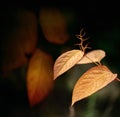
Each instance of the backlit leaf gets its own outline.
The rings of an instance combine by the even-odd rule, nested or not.
[[[27,73],[27,85],[28,95],[29,101],[31,106],[35,106],[34,105],[39,103],[40,102],[48,95],[51,90],[53,86],[53,61],[52,57],[48,54],[40,50],[36,50],[36,51],[30,60],[30,61]]]
[[[83,74],[80,78],[75,85],[74,90],[73,88],[72,101],[72,105],[76,102],[91,95],[92,94],[101,89],[107,85],[114,80],[117,76],[117,74],[113,74],[106,66],[96,66],[94,67],[93,67]]]
[[[84,57],[76,64],[84,64],[96,62],[100,62],[105,56],[105,52],[102,50],[95,50],[91,51],[88,53],[84,55]]]
[[[57,44],[63,44],[69,39],[69,35],[67,31],[67,23],[64,16],[60,10],[51,8],[43,8],[45,9],[41,9],[39,14],[40,24],[44,35],[47,40],[52,43]]]
[[[54,67],[54,79],[55,79],[62,74],[68,70],[72,67],[82,58],[84,53],[80,50],[70,50],[72,51],[68,51],[64,53],[60,56],[59,56],[55,62]]]

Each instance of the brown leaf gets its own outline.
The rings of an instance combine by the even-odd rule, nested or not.
[[[48,8],[44,9],[46,8],[42,9],[41,9],[39,14],[40,24],[44,35],[47,40],[52,43],[57,44],[64,44],[69,38],[69,36],[67,32],[67,26],[64,15],[57,9]]]
[[[53,86],[53,61],[52,57],[48,54],[40,50],[36,50],[36,51],[30,60],[30,61],[27,73],[27,85],[28,95],[29,101],[31,106],[35,106],[34,105],[39,103],[40,102],[48,95],[51,90]]]
[[[70,50],[72,51],[68,51],[59,56],[55,62],[54,67],[54,79],[55,79],[62,74],[68,70],[72,67],[82,58],[84,53],[80,50]]]
[[[84,55],[84,57],[76,64],[85,64],[89,63],[100,62],[105,56],[105,52],[102,50],[95,50],[91,51],[88,53]]]
[[[3,28],[5,29],[3,35],[3,36],[1,40],[1,45],[0,43],[1,49],[0,53],[1,57],[0,64],[1,64],[0,68],[3,72],[10,71],[14,69],[22,66],[27,62],[27,58],[26,55],[28,55],[32,53],[35,49],[37,41],[37,24],[35,14],[32,12],[27,11],[23,10],[18,10],[16,11],[10,11],[10,13],[5,17],[8,17],[3,19],[6,20],[7,20],[8,25],[7,25]],[[4,24],[5,25],[6,21]]]
[[[107,85],[114,80],[117,76],[117,74],[113,74],[106,66],[97,66],[93,67],[83,74],[77,82],[74,87],[73,93],[72,96],[72,105],[76,102],[91,95],[92,94],[101,89]]]

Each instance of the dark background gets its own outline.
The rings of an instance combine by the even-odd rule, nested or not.
[[[79,33],[82,28],[84,28],[87,35],[89,37],[90,45],[93,49],[101,49],[106,52],[106,56],[102,62],[109,67],[113,72],[118,74],[119,78],[120,60],[120,27],[119,8],[118,4],[114,1],[105,2],[103,1],[98,1],[90,0],[92,1],[66,2],[64,1],[52,2],[45,1],[43,2],[34,1],[27,3],[19,1],[17,2],[19,3],[1,4],[0,12],[1,18],[0,25],[0,30],[1,40],[4,34],[5,35],[9,25],[12,27],[10,24],[13,21],[8,19],[13,15],[15,11],[24,9],[29,11],[33,11],[38,19],[39,17],[39,12],[41,8],[56,8],[60,10],[67,18],[66,22],[68,23],[68,32],[70,36],[70,40],[63,45],[59,45],[52,44],[46,41],[40,26],[38,22],[38,41],[37,46],[51,53],[55,60],[59,55],[60,51],[63,51],[64,47],[74,48],[74,44],[77,42],[72,39],[76,39],[75,35]],[[75,116],[69,115],[69,108],[71,101],[71,96],[72,88],[69,88],[69,83],[72,82],[72,77],[76,77],[76,80],[80,74],[78,70],[80,66],[76,66],[58,79],[55,81],[55,85],[53,90],[47,98],[42,102],[34,107],[29,107],[26,91],[25,78],[25,73],[24,69],[20,68],[16,69],[13,73],[16,79],[12,78],[4,79],[1,75],[0,82],[0,105],[1,107],[0,116],[13,117],[67,117],[114,117],[112,116],[118,117],[120,116],[119,112],[120,108],[120,83],[115,81],[102,91],[97,93],[90,97],[80,101],[80,102],[76,103],[75,108]],[[87,68],[84,64],[83,66],[82,73],[92,65],[87,65]],[[49,50],[45,48],[49,46]],[[39,39],[43,38],[42,41]],[[70,78],[65,77],[71,77]]]

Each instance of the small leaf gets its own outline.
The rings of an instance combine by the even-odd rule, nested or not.
[[[75,85],[73,92],[72,99],[72,105],[76,102],[91,95],[92,94],[101,89],[107,85],[114,80],[117,76],[117,74],[113,74],[106,66],[97,66],[93,67],[83,74],[80,78]]]
[[[70,50],[72,51],[68,51],[64,53],[60,56],[59,56],[55,62],[54,67],[54,79],[55,79],[62,74],[68,70],[76,64],[83,56],[84,52],[83,52],[80,50]]]
[[[76,64],[84,64],[96,62],[100,62],[105,56],[105,52],[102,50],[94,50],[84,55],[84,57]]]
[[[27,88],[29,101],[31,106],[35,106],[34,105],[39,103],[39,102],[43,101],[44,98],[48,95],[51,90],[53,86],[53,61],[52,57],[48,54],[40,50],[36,50],[34,54],[30,60],[30,61],[27,73]]]

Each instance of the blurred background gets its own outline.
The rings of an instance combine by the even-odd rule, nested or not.
[[[8,117],[77,117],[120,117],[119,109],[120,111],[120,82],[114,81],[104,88],[91,96],[80,101],[76,103],[73,108],[70,108],[71,102],[72,93],[74,86],[76,82],[82,74],[95,64],[81,65],[76,65],[72,68],[66,72],[53,82],[53,76],[49,74],[53,74],[53,65],[58,56],[67,51],[73,49],[79,49],[79,47],[74,45],[79,42],[75,35],[80,33],[80,30],[83,28],[86,33],[86,37],[90,38],[84,43],[89,43],[89,46],[93,49],[87,49],[86,52],[96,49],[103,49],[106,53],[106,57],[102,60],[102,64],[106,65],[113,73],[117,73],[119,79],[120,73],[120,62],[119,64],[120,58],[119,52],[120,48],[120,26],[119,11],[119,7],[117,3],[113,1],[106,2],[98,1],[90,0],[92,1],[67,2],[63,1],[52,2],[46,1],[42,2],[34,1],[27,3],[23,2],[19,2],[15,4],[7,4],[1,5],[0,12],[0,55],[0,103],[1,107],[0,112],[0,116]],[[31,97],[28,89],[36,91],[41,92],[41,95],[35,93],[35,100]],[[34,86],[30,84],[37,78],[38,83],[33,82]],[[47,90],[45,94],[42,93],[44,89]],[[35,74],[31,73],[36,70]],[[31,108],[30,104],[34,105]],[[39,98],[37,101],[37,94]],[[35,64],[38,67],[34,67]]]

